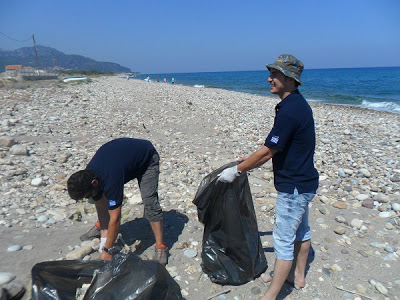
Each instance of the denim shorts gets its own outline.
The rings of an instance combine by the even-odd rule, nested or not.
[[[149,166],[145,172],[142,176],[137,178],[141,194],[142,200],[144,204],[144,217],[151,222],[157,222],[162,220],[162,209],[159,202],[158,190],[159,170],[159,154],[154,154],[151,162]]]
[[[309,204],[315,195],[314,193],[308,193],[298,194],[296,187],[293,194],[278,192],[277,200],[275,208],[275,223],[273,231],[273,237],[274,249],[277,259],[282,260],[294,260],[294,245],[295,241],[308,241],[311,237],[310,228],[308,222]]]

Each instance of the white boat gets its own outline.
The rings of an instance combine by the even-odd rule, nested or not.
[[[64,78],[63,81],[64,82],[76,81],[85,80],[88,78],[86,77],[67,77],[69,78]]]

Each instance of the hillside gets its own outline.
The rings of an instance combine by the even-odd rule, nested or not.
[[[79,55],[71,54],[73,55],[65,54],[53,48],[37,45],[37,51],[40,69],[52,68],[55,66],[62,69],[83,70],[95,70],[105,72],[123,73],[132,71],[128,68],[115,63],[109,62],[99,62],[89,58]],[[36,67],[36,61],[34,47],[24,47],[19,49],[8,51],[0,49],[0,72],[4,72],[6,65],[20,65]]]

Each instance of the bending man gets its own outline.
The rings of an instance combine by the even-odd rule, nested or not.
[[[162,212],[158,196],[159,156],[156,150],[150,141],[130,138],[120,138],[111,141],[100,147],[85,169],[72,174],[67,182],[68,192],[71,198],[77,200],[90,197],[95,203],[101,230],[100,259],[111,260],[112,256],[112,248],[119,232],[124,188],[124,184],[133,179],[137,178],[144,206],[144,215],[149,221],[156,240],[155,256],[158,261],[164,265],[167,263],[168,249],[163,242]]]

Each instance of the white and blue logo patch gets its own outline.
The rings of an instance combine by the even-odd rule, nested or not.
[[[279,136],[272,136],[270,140],[272,143],[277,144],[279,140]]]
[[[114,200],[109,200],[108,203],[109,201],[109,206],[113,206],[116,205],[116,201]]]

